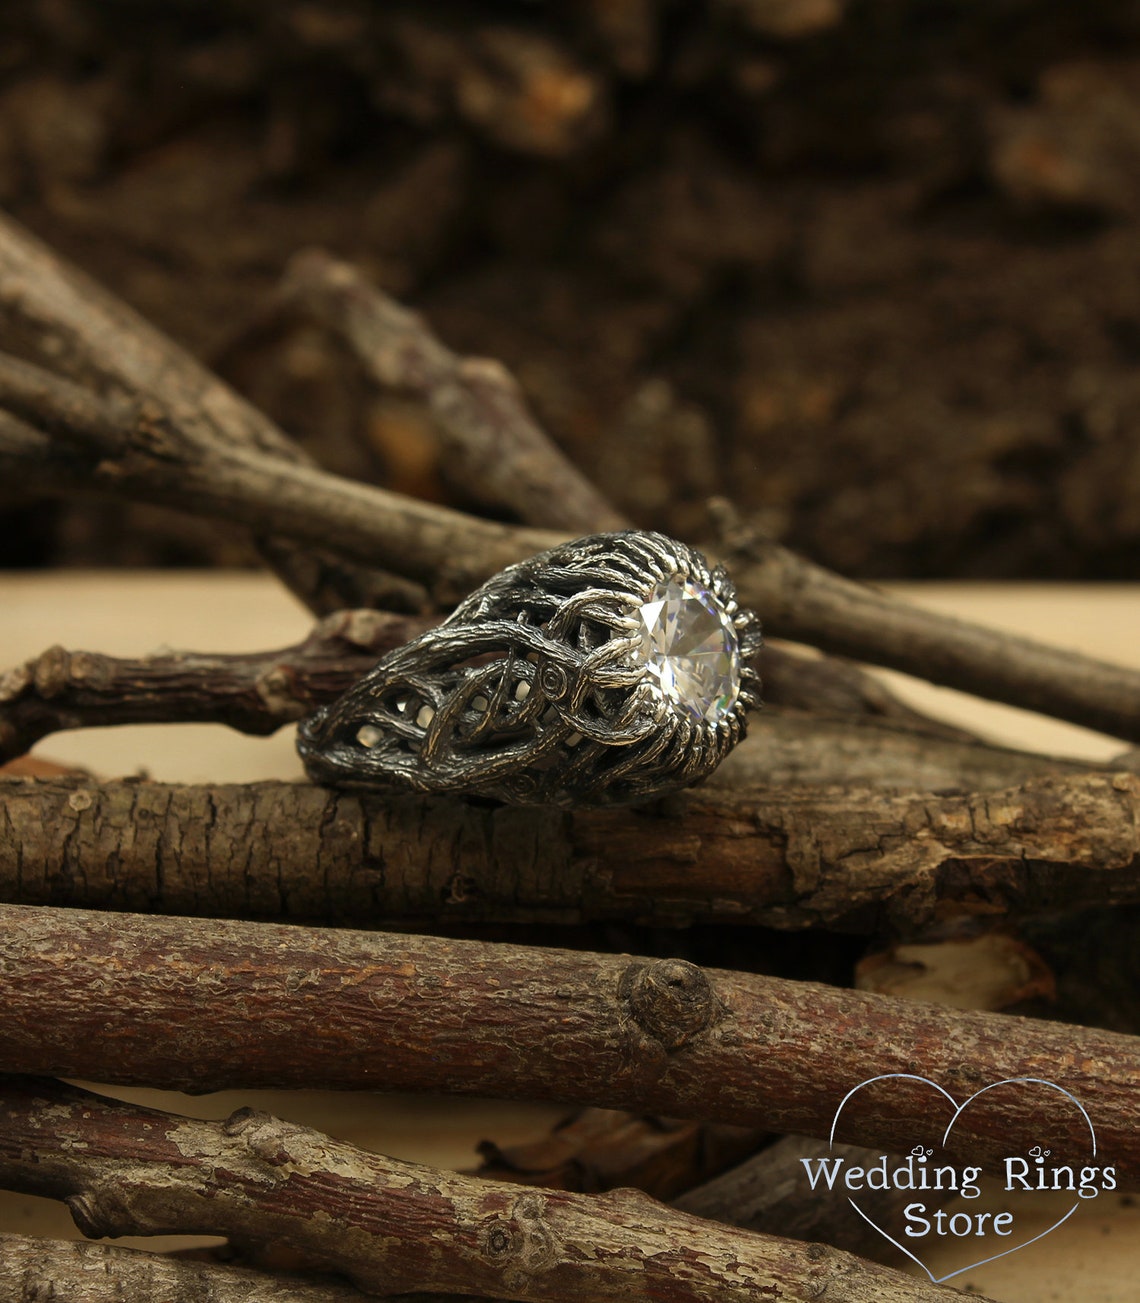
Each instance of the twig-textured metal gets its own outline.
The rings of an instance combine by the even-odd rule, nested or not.
[[[313,780],[336,786],[398,785],[424,792],[476,794],[511,803],[573,805],[635,802],[689,785],[707,776],[745,733],[745,710],[758,704],[759,678],[749,662],[761,644],[757,617],[737,608],[734,588],[722,568],[711,569],[701,553],[659,533],[628,531],[582,538],[507,568],[474,592],[440,626],[384,656],[373,670],[336,702],[301,722],[297,747]],[[666,690],[644,653],[646,606],[670,584],[701,595],[710,619],[724,631],[726,657],[732,657],[732,691],[707,708]]]

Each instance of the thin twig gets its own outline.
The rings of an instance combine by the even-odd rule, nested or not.
[[[117,658],[54,646],[24,665],[0,675],[0,764],[24,753],[42,738],[60,730],[135,723],[217,722],[247,734],[267,735],[340,695],[373,666],[380,655],[418,635],[426,626],[424,619],[362,610],[329,615],[299,644],[279,651],[250,654],[169,653],[142,658]]]
[[[764,615],[766,627],[786,638],[805,641],[832,654],[885,666],[934,682],[1134,741],[1140,740],[1140,671],[921,609],[873,587],[848,581],[768,540],[739,539],[733,562],[733,576],[748,603]]]
[[[351,921],[358,918],[419,927],[496,922],[577,924],[620,919],[671,925],[711,922],[910,931],[947,917],[1118,904],[1140,900],[1140,775],[1080,773],[1037,778],[1006,790],[958,795],[835,788],[768,789],[732,783],[709,785],[645,809],[564,811],[547,807],[501,808],[409,795],[358,795],[287,782],[195,787],[132,781],[101,784],[82,779],[7,780],[0,784],[0,896],[9,900],[194,914]]]
[[[340,695],[374,665],[379,656],[422,632],[432,621],[368,610],[330,615],[300,644],[271,652],[221,655],[190,651],[135,659],[53,647],[32,660],[0,675],[0,764],[21,754],[50,733],[68,729],[146,722],[218,722],[250,734],[265,735]],[[765,651],[764,666],[767,713],[755,722],[765,736],[763,753],[756,747],[747,774],[752,781],[787,782],[815,773],[817,781],[892,782],[919,787],[927,774],[935,787],[1005,785],[1036,772],[1066,768],[1065,762],[985,746],[960,730],[918,714],[855,665],[828,657],[807,657],[772,646]],[[783,729],[771,713],[773,707],[849,720],[852,716],[884,726],[878,731],[841,744],[837,736],[823,742],[801,722]]]
[[[447,475],[471,497],[489,507],[511,509],[522,522],[583,534],[619,529],[629,524],[555,446],[527,410],[519,387],[504,366],[491,359],[459,357],[436,338],[421,316],[387,296],[353,267],[317,249],[297,255],[288,267],[278,300],[285,311],[314,318],[344,340],[375,384],[423,399],[434,418],[448,459]]]
[[[198,1091],[243,1087],[425,1090],[596,1105],[828,1138],[839,1103],[855,1086],[886,1073],[930,1078],[962,1102],[984,1084],[1015,1078],[1045,1079],[1081,1100],[1096,1128],[1098,1161],[1113,1164],[1120,1189],[1140,1186],[1140,1039],[1101,1031],[938,1006],[756,975],[698,968],[692,963],[410,935],[0,905],[0,957],[5,1015],[0,1027],[0,1062],[15,1071]],[[1055,1163],[1091,1162],[1086,1119],[1057,1088],[1023,1086],[990,1091],[956,1121],[946,1152],[988,1166],[1048,1141]],[[932,1087],[908,1078],[865,1088],[846,1104],[834,1138],[895,1152],[941,1142],[953,1109]]]
[[[957,1294],[828,1248],[739,1231],[676,1211],[632,1190],[586,1195],[487,1181],[369,1154],[299,1126],[244,1108],[220,1124],[181,1118],[49,1083],[9,1079],[0,1098],[0,1184],[64,1199],[81,1230],[94,1236],[180,1231],[225,1235],[241,1243],[286,1239],[308,1258],[345,1275],[367,1293],[387,1295],[405,1290],[443,1290],[541,1303],[588,1299],[603,1303],[752,1303],[761,1296],[815,1301],[825,1293],[856,1303],[934,1303]]]

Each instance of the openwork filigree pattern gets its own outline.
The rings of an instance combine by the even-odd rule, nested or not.
[[[702,554],[661,534],[629,531],[582,538],[507,568],[473,593],[440,626],[390,653],[340,700],[303,721],[297,745],[313,780],[339,786],[398,785],[425,792],[467,793],[512,803],[593,804],[634,802],[692,784],[707,776],[745,733],[745,710],[758,704],[759,678],[749,662],[760,646],[757,617],[738,609],[732,584],[722,568],[711,569]],[[731,690],[712,703],[687,699],[647,651],[645,606],[670,583],[700,593],[713,628],[720,631]]]

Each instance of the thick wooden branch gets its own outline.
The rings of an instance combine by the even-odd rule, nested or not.
[[[0,896],[9,900],[194,914],[399,923],[404,926],[498,922],[584,923],[618,919],[673,925],[701,922],[759,923],[779,927],[826,925],[862,930],[889,926],[906,932],[955,915],[1027,912],[1140,900],[1140,775],[1087,773],[1039,778],[1002,791],[955,796],[862,789],[768,789],[725,782],[678,795],[663,806],[618,811],[503,808],[407,795],[365,796],[288,783],[195,787],[128,781],[102,785],[79,779],[7,779],[0,786]]]
[[[73,1300],[77,1303],[238,1303],[363,1303],[365,1296],[351,1285],[284,1278],[260,1271],[175,1258],[165,1255],[81,1241],[51,1240],[12,1234],[0,1234],[0,1303],[44,1303],[48,1299]],[[419,1303],[442,1303],[441,1299],[419,1296]]]
[[[373,1295],[432,1289],[542,1303],[581,1299],[670,1303],[752,1303],[762,1297],[817,1301],[825,1292],[855,1303],[932,1303],[957,1294],[831,1249],[740,1231],[672,1210],[633,1190],[586,1195],[479,1180],[365,1152],[251,1109],[240,1110],[223,1123],[197,1121],[110,1101],[71,1088],[10,1078],[0,1097],[0,1184],[66,1200],[79,1228],[93,1236],[190,1230],[258,1244],[281,1239]]]
[[[583,534],[625,528],[628,523],[550,440],[528,412],[520,390],[510,373],[494,359],[460,358],[436,338],[422,317],[382,292],[353,267],[316,249],[297,255],[289,266],[279,295],[283,309],[316,319],[348,345],[371,380],[382,388],[402,392],[423,400],[434,417],[447,460],[446,475],[484,506],[514,511],[522,522]]]
[[[661,960],[399,934],[0,906],[0,1061],[15,1071],[204,1091],[235,1087],[308,1087],[421,1090],[585,1104],[707,1120],[826,1138],[839,1103],[854,1086],[885,1073],[918,1074],[964,1100],[982,1085],[1019,1076],[1052,1081],[1083,1101],[1122,1189],[1140,1186],[1140,1038],[996,1014],[954,1010],[891,998]],[[1056,1161],[1089,1162],[1087,1124],[1065,1097],[1050,1089],[1024,1087],[990,1092],[956,1123],[948,1152],[991,1166],[1048,1140]],[[940,1142],[950,1117],[931,1087],[899,1079],[861,1092],[845,1107],[835,1139],[898,1152]]]

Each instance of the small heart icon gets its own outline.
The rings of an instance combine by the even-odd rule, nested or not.
[[[1076,1097],[1056,1084],[1039,1078],[1024,1077],[1004,1079],[982,1087],[959,1105],[950,1093],[933,1081],[915,1074],[891,1073],[868,1079],[852,1089],[839,1104],[833,1119],[829,1140],[834,1146],[837,1127],[845,1107],[861,1091],[877,1083],[897,1080],[914,1082],[932,1088],[940,1097],[938,1107],[951,1109],[951,1115],[942,1137],[944,1148],[954,1127],[967,1109],[988,1092],[1002,1086],[1027,1086],[1044,1087],[1063,1095],[1080,1112],[1088,1128],[1092,1157],[1096,1156],[1097,1148],[1094,1128],[1086,1110]],[[937,1278],[923,1260],[875,1221],[852,1196],[847,1199],[852,1208],[882,1236],[923,1269],[933,1283],[940,1283],[996,1259],[1021,1250],[1050,1234],[1066,1221],[1080,1205],[1080,1196],[1075,1194],[1072,1206],[1044,1231],[1023,1242],[986,1255]],[[1038,1144],[1029,1149],[1026,1167],[1042,1164],[1052,1151]],[[912,1149],[906,1162],[924,1164],[934,1151],[919,1144]],[[991,1233],[990,1244],[1001,1243],[998,1234]],[[894,1187],[897,1188],[932,1188],[921,1186]],[[984,1235],[980,1226],[975,1237]]]

